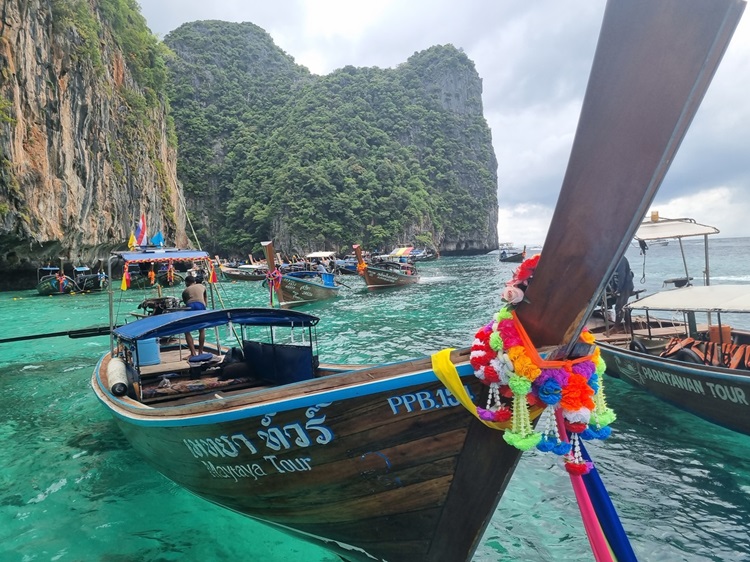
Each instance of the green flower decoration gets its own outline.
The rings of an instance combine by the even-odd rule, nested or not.
[[[504,343],[501,336],[497,331],[493,331],[489,339],[490,348],[496,352],[502,351],[504,347]]]
[[[532,449],[542,440],[542,433],[531,433],[526,435],[509,431],[505,431],[503,437],[506,442],[520,450],[525,451]]]
[[[514,395],[519,395],[524,396],[530,392],[532,383],[526,378],[515,374],[510,377],[509,382],[509,386]]]

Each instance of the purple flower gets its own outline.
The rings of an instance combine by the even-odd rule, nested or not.
[[[572,370],[574,373],[579,374],[586,378],[588,380],[595,371],[595,366],[593,361],[583,361],[583,362],[573,365]]]

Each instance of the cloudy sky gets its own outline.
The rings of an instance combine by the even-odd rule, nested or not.
[[[606,1],[600,0],[428,0],[180,0],[138,0],[151,31],[162,38],[185,22],[210,19],[253,23],[270,33],[278,46],[311,71],[321,76],[345,65],[395,67],[416,52],[438,44],[450,44],[463,49],[475,65],[483,81],[484,114],[490,126],[499,167],[500,240],[523,244],[542,243],[556,202],[570,152]],[[689,217],[720,228],[723,237],[750,236],[750,9],[746,12],[652,207],[663,217]]]

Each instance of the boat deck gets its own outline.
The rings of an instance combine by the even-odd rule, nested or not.
[[[249,389],[258,390],[275,387],[279,384],[265,377],[257,376],[254,369],[244,361],[226,361],[229,348],[223,347],[218,353],[215,348],[205,348],[211,358],[204,361],[196,362],[189,361],[190,356],[188,348],[181,345],[159,351],[159,363],[140,367],[140,383],[137,387],[138,400],[153,407],[164,405],[173,405],[176,400],[184,404],[205,400],[208,393],[213,398],[227,398]],[[353,370],[367,368],[369,365],[320,364],[311,374],[312,379]]]

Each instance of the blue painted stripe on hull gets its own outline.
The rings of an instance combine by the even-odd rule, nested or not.
[[[298,397],[267,403],[256,404],[227,411],[205,413],[176,418],[161,418],[145,419],[132,416],[127,413],[112,409],[107,402],[97,395],[103,405],[117,417],[132,425],[148,427],[175,427],[209,425],[230,422],[246,418],[262,416],[268,414],[304,408],[323,403],[330,403],[383,393],[421,384],[429,384],[438,381],[433,370],[378,380],[318,393],[302,395]],[[99,374],[103,356],[96,367],[96,376],[98,389],[107,396],[107,400],[121,407],[128,407],[125,402],[111,394],[103,385]],[[473,376],[473,370],[470,364],[457,365],[458,374],[462,377]],[[216,399],[217,404],[226,400]]]

